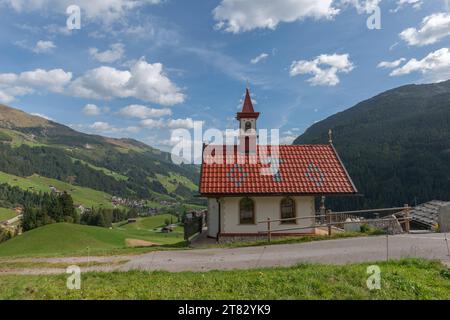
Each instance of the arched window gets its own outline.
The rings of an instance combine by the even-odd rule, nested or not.
[[[249,121],[248,120],[245,124],[245,131],[250,131],[248,130],[252,129],[252,123]]]
[[[240,224],[255,224],[254,202],[252,199],[248,198],[243,198],[240,202],[240,207],[239,205],[240,213]]]
[[[287,198],[282,199],[280,206],[281,210],[281,219],[289,219],[296,218],[295,205],[295,201],[291,198],[287,197]],[[297,224],[296,220],[289,220],[287,221],[281,221],[282,224]]]

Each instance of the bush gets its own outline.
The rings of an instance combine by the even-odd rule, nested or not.
[[[364,233],[368,233],[372,231],[372,228],[367,224],[363,224],[362,226],[361,224],[360,231],[360,232]]]

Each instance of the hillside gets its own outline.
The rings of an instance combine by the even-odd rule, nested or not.
[[[46,225],[36,229],[26,232],[19,236],[0,244],[0,257],[43,256],[74,255],[88,254],[88,247],[90,253],[102,254],[114,251],[119,252],[120,250],[130,248],[128,241],[133,240],[140,240],[150,242],[159,245],[166,245],[175,246],[181,243],[184,243],[182,227],[178,227],[173,233],[168,234],[162,233],[158,230],[153,230],[155,228],[164,226],[164,222],[160,219],[171,217],[168,215],[159,216],[139,219],[140,223],[144,225],[152,225],[152,230],[136,228],[132,225],[128,225],[123,227],[115,227],[111,229],[77,224],[61,223]],[[172,218],[176,221],[175,217]]]
[[[333,129],[334,143],[357,187],[364,197],[359,199],[350,199],[334,202],[336,208],[386,207],[420,203],[435,199],[450,200],[450,81],[441,83],[421,85],[410,85],[391,90],[374,97],[314,125],[295,141],[294,144],[322,143],[328,141],[328,130]]]
[[[117,139],[81,133],[68,127],[0,104],[0,172],[25,178],[32,177],[36,175],[50,179],[55,179],[71,185],[93,189],[114,196],[135,199],[148,199],[156,202],[161,199],[177,202],[199,203],[198,199],[194,198],[199,172],[198,167],[186,165],[180,166],[173,164],[169,153],[158,150],[132,139]]]

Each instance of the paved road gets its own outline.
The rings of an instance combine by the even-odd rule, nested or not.
[[[291,266],[303,262],[335,264],[382,261],[387,259],[387,250],[389,246],[389,259],[396,259],[410,257],[417,257],[440,260],[449,264],[450,259],[444,234],[427,234],[425,235],[406,235],[390,236],[388,244],[385,236],[377,237],[355,238],[326,241],[321,241],[299,244],[279,245],[230,249],[211,249],[179,251],[153,252],[136,257],[121,267],[120,270],[131,270],[135,269],[148,270],[164,270],[173,272],[188,271],[199,271],[237,269],[244,269],[260,267]]]
[[[221,270],[284,266],[292,266],[302,262],[336,264],[383,261],[387,260],[387,250],[389,246],[389,259],[397,259],[411,257],[418,257],[444,261],[450,268],[450,258],[444,234],[425,234],[421,235],[407,235],[389,236],[389,244],[385,236],[375,237],[353,238],[337,240],[309,242],[309,243],[226,249],[205,249],[153,252],[137,256],[95,257],[76,257],[28,259],[21,259],[22,261],[39,262],[61,262],[77,264],[88,261],[111,262],[111,265],[97,266],[82,268],[83,272],[92,271],[98,271],[159,270],[163,270],[172,272]],[[65,273],[65,269],[58,269],[46,268],[43,269],[0,270],[0,274],[48,274]],[[121,265],[114,265],[113,261],[130,260],[126,263]]]

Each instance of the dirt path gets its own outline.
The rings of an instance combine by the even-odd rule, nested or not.
[[[172,251],[157,251],[137,256],[95,257],[89,257],[90,261],[107,262],[113,262],[119,260],[130,260],[126,263],[121,265],[83,267],[81,271],[112,271],[147,270],[145,271],[162,270],[173,272],[188,271],[198,271],[242,269],[283,266],[292,266],[302,262],[315,263],[338,264],[380,261],[388,259],[396,259],[412,257],[440,260],[450,265],[450,260],[444,234],[427,234],[425,235],[408,235],[390,236],[388,241],[386,236],[374,237],[354,238],[296,244],[280,245],[226,249],[221,248]],[[65,269],[45,269],[19,270],[12,270],[3,273],[35,274],[64,273]],[[87,257],[68,258],[32,259],[28,261],[78,263],[87,262]]]

